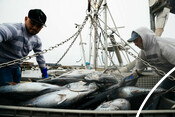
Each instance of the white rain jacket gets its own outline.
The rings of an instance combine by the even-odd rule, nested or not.
[[[166,73],[172,69],[174,66],[175,68],[175,39],[169,38],[163,38],[155,36],[155,33],[151,30],[145,27],[142,27],[135,30],[134,31],[140,35],[142,39],[143,45],[143,50],[140,51],[139,56],[141,58],[146,61],[150,64],[165,72]],[[133,70],[137,70],[141,72],[147,67],[139,60],[137,60],[136,63],[135,69]],[[174,71],[171,75],[175,77],[175,73]]]

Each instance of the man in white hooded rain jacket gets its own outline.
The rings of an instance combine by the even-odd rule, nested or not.
[[[151,65],[155,66],[156,67],[160,70],[164,71],[166,73],[172,69],[174,66],[175,68],[175,39],[169,38],[164,38],[156,36],[154,32],[151,30],[145,27],[140,27],[132,32],[131,37],[128,41],[129,42],[134,42],[136,46],[140,48],[141,50],[139,53],[138,57],[139,57],[147,62]],[[162,88],[167,89],[171,88],[171,87],[175,86],[175,80],[171,80],[167,78],[166,81],[165,79],[161,85]],[[138,72],[142,72],[146,67],[147,66],[140,61],[142,60],[137,59],[135,67],[133,73],[136,71]],[[175,77],[175,73],[174,71],[171,75],[174,77]]]

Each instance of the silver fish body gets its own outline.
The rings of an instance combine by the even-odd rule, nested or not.
[[[81,81],[91,83],[89,82],[94,82],[98,83],[98,87],[99,86],[102,88],[106,88],[114,84],[117,84],[118,82],[114,75],[110,75],[102,73],[102,72],[91,70],[75,70],[71,71],[67,73],[65,73],[60,76],[59,77],[40,80],[36,81],[38,82],[42,82],[52,84],[56,84],[62,86],[63,86],[70,83]]]
[[[67,86],[65,86],[65,88],[59,91],[57,91],[45,94],[32,99],[21,103],[20,105],[25,106],[43,107],[46,108],[69,108],[83,97],[97,90],[97,86],[94,83],[92,84],[87,85],[83,82],[75,82],[77,83],[72,83]]]
[[[127,87],[122,87],[116,90],[118,91],[116,93],[119,95],[116,97],[128,99],[129,98],[134,98],[140,96],[146,95],[153,89],[149,88],[144,88],[132,86],[125,86]],[[154,93],[160,93],[164,91],[164,89],[157,89],[152,93],[156,94]]]
[[[22,100],[26,100],[34,97],[37,96],[50,92],[58,90],[60,90],[61,87],[60,86],[44,83],[28,82],[26,83],[19,83],[15,85],[11,85],[1,86],[0,89],[0,93],[1,97],[6,97],[11,99]]]
[[[98,106],[95,110],[100,111],[110,111],[125,110],[130,110],[131,108],[131,106],[128,100],[121,98],[119,98],[117,99],[105,102]]]
[[[62,86],[63,86],[70,83],[81,81],[85,81],[85,78],[88,74],[97,73],[97,71],[91,70],[86,70],[80,69],[82,70],[76,70],[70,71],[59,76],[55,78],[49,78],[36,81],[38,82],[42,82],[52,84],[56,84]]]

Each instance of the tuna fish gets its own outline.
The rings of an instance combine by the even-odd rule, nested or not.
[[[96,82],[98,86],[102,89],[105,89],[113,85],[118,83],[118,81],[114,75],[110,75],[99,72],[100,73],[95,73],[89,74],[85,77],[85,81],[88,82]]]
[[[29,82],[26,83],[19,83],[15,85],[11,85],[1,86],[0,89],[0,93],[1,97],[13,99],[18,100],[25,100],[30,99],[43,94],[54,91],[62,89],[61,88],[60,86],[43,83]]]
[[[119,98],[125,98],[126,99],[133,98],[141,96],[146,95],[151,91],[151,88],[144,88],[132,86],[125,86],[127,87],[122,87],[117,90],[116,93],[117,93]],[[164,89],[157,89],[153,92],[156,93],[160,93],[164,91]]]
[[[36,81],[38,82],[46,83],[53,84],[63,86],[67,84],[80,81],[84,81],[84,78],[69,77],[57,77],[55,78],[51,78],[47,79],[49,78],[40,80]]]
[[[101,103],[105,101],[109,101],[115,99],[116,99],[117,95],[116,93],[117,89],[121,87],[123,85],[124,81],[125,80],[120,80],[122,81],[109,87],[105,89],[100,90],[102,89],[100,89],[97,91],[84,98],[82,102],[81,101],[81,105],[76,108],[81,109],[93,109],[97,108],[97,106],[101,104]]]
[[[106,102],[105,102],[98,106],[95,110],[100,111],[109,111],[124,110],[130,110],[131,108],[131,106],[128,100],[120,98],[113,100]]]
[[[51,78],[50,78],[39,80],[36,82],[40,82],[52,84],[56,84],[61,86],[71,83],[81,81],[85,81],[85,77],[89,74],[93,73],[97,73],[97,71],[91,70],[85,70],[81,69],[83,70],[74,70],[63,74],[58,77],[54,78],[55,77]]]
[[[72,106],[80,100],[85,96],[86,96],[91,93],[97,90],[97,87],[95,83],[85,84],[87,83],[81,82],[75,82],[77,83],[72,83],[64,87],[67,87],[63,89],[62,90],[49,93],[42,95],[27,101],[20,103],[20,105],[25,106],[43,107],[48,108],[72,108]]]
[[[127,87],[122,87],[118,89],[117,88],[116,94],[119,94],[115,97],[118,98],[124,98],[130,101],[131,107],[133,110],[138,110],[141,105],[141,104],[145,98],[147,94],[151,91],[151,88],[145,88],[130,86],[125,86]],[[166,90],[162,89],[156,89],[153,93],[151,97],[150,98],[154,97],[155,95],[160,93]]]
[[[41,80],[36,81],[38,82],[42,82],[51,84],[55,84],[63,86],[67,84],[80,81],[87,82],[95,82],[102,88],[106,88],[114,84],[117,84],[118,82],[114,75],[112,75],[104,74],[104,73],[92,70],[75,70],[70,72],[69,72],[62,75],[58,77],[54,78],[47,79]]]
[[[134,100],[132,102],[136,100],[140,98],[141,99],[143,99],[140,101],[144,101],[143,100],[147,94],[152,90],[148,88],[142,88],[131,86],[125,86],[124,88],[123,84],[124,86],[124,80],[120,80],[122,81],[120,82],[119,83],[109,87],[110,88],[93,93],[84,99],[84,102],[82,102],[82,105],[77,108],[82,109],[93,109],[95,108],[100,104],[105,101],[108,101],[113,100],[118,98],[122,98],[127,99],[130,101],[130,100]],[[161,89],[156,89],[154,92],[154,94],[163,92],[165,90]],[[138,107],[139,107],[141,102],[140,102]],[[132,105],[134,103],[130,104]]]

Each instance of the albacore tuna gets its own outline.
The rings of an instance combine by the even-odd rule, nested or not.
[[[1,86],[0,89],[0,94],[2,98],[7,98],[15,100],[27,100],[43,94],[58,90],[62,89],[61,88],[60,86],[44,83],[28,82],[24,83],[19,83],[15,85],[11,85]]]
[[[130,110],[131,108],[130,102],[127,100],[123,98],[120,98],[116,99],[109,101],[103,103],[98,106],[95,110],[100,111],[109,111],[124,110]]]
[[[91,93],[97,90],[98,88],[95,83],[85,84],[87,83],[81,82],[77,82],[64,86],[65,88],[59,91],[57,91],[45,94],[32,99],[24,102],[21,102],[20,105],[25,106],[43,107],[58,108],[72,108],[72,106],[80,100],[81,100],[82,97],[86,96]]]
[[[71,83],[81,81],[85,81],[85,78],[88,74],[97,73],[99,72],[92,70],[86,70],[82,69],[80,70],[73,70],[63,74],[57,77],[48,78],[46,79],[39,80],[36,82],[40,82],[52,84],[56,84],[61,86]]]
[[[90,70],[75,70],[71,71],[67,73],[61,75],[61,76],[54,78],[47,79],[41,80],[36,81],[38,82],[42,82],[51,84],[55,84],[63,86],[67,84],[80,81],[87,82],[94,82],[98,83],[98,87],[99,86],[102,88],[106,88],[114,84],[118,83],[118,82],[115,76],[113,75],[104,74],[104,73],[98,71]]]

